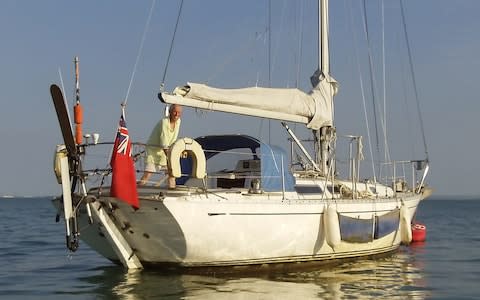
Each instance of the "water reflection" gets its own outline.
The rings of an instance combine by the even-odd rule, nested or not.
[[[339,299],[351,298],[359,299],[376,297],[398,299],[424,299],[430,295],[423,271],[422,245],[414,247],[404,248],[392,256],[386,258],[373,260],[362,260],[327,268],[325,267],[288,273],[278,273],[258,274],[254,276],[218,276],[166,274],[158,271],[147,270],[125,273],[123,269],[119,267],[103,268],[101,274],[83,279],[97,286],[94,292],[98,298],[103,299],[235,299]]]
[[[313,283],[321,287],[323,291],[316,296],[323,298],[333,299],[356,298],[370,298],[375,297],[401,299],[425,299],[429,294],[425,280],[421,262],[417,261],[410,248],[405,250],[387,258],[376,260],[365,260],[348,263],[343,264],[334,268],[305,272],[301,272],[293,273],[277,276],[271,280],[291,281],[292,282]]]

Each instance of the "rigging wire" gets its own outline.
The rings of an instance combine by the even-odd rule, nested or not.
[[[267,55],[268,65],[268,86],[271,87],[271,70],[272,72],[271,63],[271,8],[272,10],[271,0],[269,0],[268,3],[268,9],[267,7],[268,13],[268,18],[267,22],[268,22],[267,28],[268,38],[268,51]]]
[[[271,25],[272,27],[271,20],[271,11],[272,7],[271,0],[269,0],[268,3],[268,30],[268,80],[268,86],[271,87],[271,74],[272,70],[271,65]],[[268,123],[268,141],[270,145],[271,143],[271,121],[269,118]]]
[[[271,27],[272,29],[272,14],[271,16],[272,8],[272,1],[270,0],[268,2],[268,86],[271,87],[272,85],[272,74],[274,67],[275,59],[277,52],[279,48],[280,39],[278,37],[274,52],[272,56],[272,44],[271,38],[272,32]],[[281,24],[284,21],[287,2],[284,0],[282,8],[281,17]],[[271,142],[271,132],[272,126],[271,124],[272,122],[269,118],[268,123],[268,137],[269,145]],[[283,31],[283,26],[281,26],[281,30],[279,36],[281,38]],[[272,62],[272,57],[273,55],[273,65]]]
[[[382,0],[381,5],[382,39],[382,73],[383,79],[382,77],[383,83],[383,119],[382,126],[384,137],[384,158],[385,162],[390,162],[390,153],[388,144],[387,133],[387,113],[386,109],[387,105],[386,82],[386,67],[385,34],[385,11],[384,0]]]
[[[160,86],[160,91],[163,91],[165,80],[172,52],[178,26],[181,15],[183,4],[183,0],[181,0],[177,17],[176,23],[175,25],[171,43],[170,42],[170,47],[166,63],[163,74],[162,79]]]
[[[64,96],[64,100],[67,105],[68,102],[67,96],[64,84],[63,77],[60,67],[59,66],[58,70],[60,81],[62,89],[62,92]],[[71,123],[70,119],[71,120],[69,111],[67,108],[67,113],[68,119]],[[68,105],[67,106],[68,108]]]
[[[370,75],[371,81],[370,83],[372,96],[373,112],[374,121],[376,137],[376,148],[378,159],[380,156],[380,149],[379,132],[378,125],[380,124],[383,135],[384,143],[384,161],[389,163],[390,157],[389,148],[388,144],[386,124],[386,76],[385,65],[386,67],[385,58],[385,32],[384,11],[383,0],[381,5],[382,39],[382,56],[383,96],[383,115],[380,107],[377,107],[377,103],[375,95],[376,93],[374,73],[374,69],[372,57],[371,46],[369,35],[367,17],[366,2],[367,1],[363,0],[363,15],[364,25],[367,42],[368,54],[370,70]],[[378,164],[379,170],[380,172],[382,168],[382,164]],[[378,109],[380,113],[377,119],[377,109]]]
[[[412,81],[417,108],[420,125],[420,128],[422,136],[425,152],[426,159],[428,162],[428,153],[423,120],[420,108],[418,93],[413,65],[413,61],[409,41],[406,22],[405,19],[405,14],[404,9],[403,0],[400,0],[401,13],[404,32],[406,43],[410,69],[412,77]]]
[[[268,70],[267,74],[268,78],[268,86],[271,87],[271,0],[267,1],[267,8],[266,6],[267,11],[266,30],[265,29],[266,34],[265,38],[266,38],[268,43],[267,48],[267,58]],[[268,128],[267,126],[268,134],[268,142],[270,145],[271,141],[271,121],[270,119],[266,122],[268,122]],[[261,132],[263,131],[263,125],[264,121],[263,117],[260,121],[259,128],[259,135],[257,136],[261,136]]]
[[[355,33],[353,23],[353,15],[351,7],[347,5],[348,0],[345,0],[345,4],[349,13],[350,18],[349,19],[350,30],[353,37],[352,42],[356,60],[357,62],[357,69],[359,74],[360,86],[362,98],[363,106],[365,121],[367,136],[369,147],[370,156],[372,160],[372,169],[374,182],[376,183],[376,174],[375,167],[373,161],[374,161],[373,157],[373,150],[368,119],[368,114],[367,109],[365,92],[362,73],[361,74],[361,69],[359,56],[358,49],[356,46],[358,42],[357,36]]]
[[[299,34],[296,36],[299,36],[298,43],[298,50],[297,48],[298,53],[296,57],[298,58],[295,82],[295,87],[299,89],[299,80],[301,68],[302,51],[303,51],[302,47],[303,37],[303,28],[304,12],[304,8],[305,2],[303,1],[301,6],[300,4],[300,14],[298,24],[299,22],[299,30],[298,28]]]
[[[298,42],[297,55],[295,56],[297,60],[296,63],[297,67],[296,70],[295,85],[294,83],[295,88],[299,88],[300,75],[301,69],[301,65],[303,50],[303,36],[304,32],[303,27],[304,15],[304,11],[305,1],[302,1],[300,7],[299,18],[295,22],[296,25],[298,25],[298,32],[296,36],[298,36]],[[297,127],[297,123],[294,123],[293,127],[293,131],[295,131]],[[297,14],[295,14],[295,18],[297,18]]]
[[[403,93],[402,93],[404,104],[403,108],[405,112],[407,130],[406,131],[408,132],[409,136],[413,137],[414,136],[413,121],[411,115],[412,117],[409,100],[408,102],[409,96],[407,95],[408,85],[406,76],[407,72],[405,69],[406,68],[404,63],[402,63],[401,66],[401,74],[404,76],[401,76],[402,84],[402,89]],[[416,152],[416,143],[410,143],[411,158],[412,156],[413,158]]]
[[[368,27],[369,28],[367,19],[366,0],[363,0],[363,24],[364,32],[366,37],[368,53],[368,58],[370,70],[370,87],[373,107],[372,108],[373,112],[374,124],[375,128],[376,146],[377,154],[379,154],[379,138],[377,118],[377,113],[376,111],[377,107],[375,99],[375,89],[373,73],[374,69],[373,65],[372,56],[371,46]]]
[[[270,0],[266,2],[266,7],[267,15],[265,27],[265,37],[264,44],[266,41],[267,45],[267,68],[268,66],[267,74],[268,84],[270,87],[271,79],[270,81],[271,60],[270,62],[271,56],[270,58],[271,32],[271,0]],[[262,117],[260,120],[258,137],[259,136],[260,137],[263,131],[264,120]],[[270,124],[271,120],[268,120],[268,128],[269,144],[270,142],[270,129],[271,125]],[[258,74],[257,76],[257,82],[258,80]]]
[[[280,31],[279,31],[275,46],[273,50],[272,59],[272,63],[270,67],[270,73],[273,73],[275,69],[275,63],[277,62],[276,58],[278,54],[280,47],[281,38],[285,36],[283,34],[285,26],[284,26],[286,22],[285,23],[286,16],[285,18],[287,4],[286,0],[284,0],[281,13],[280,22],[281,26],[280,27]],[[271,76],[269,76],[269,83],[271,87]],[[288,80],[287,83],[288,85]]]
[[[384,2],[385,1],[381,0],[381,11],[382,45],[382,70],[383,92],[383,115],[381,116],[382,120],[382,126],[384,145],[384,161],[387,165],[385,166],[390,166],[389,170],[393,177],[393,167],[390,163],[391,159],[390,154],[387,135],[387,104],[386,81],[386,61],[385,38],[385,9]],[[382,167],[380,164],[380,171],[379,177],[382,178]],[[385,176],[388,176],[387,169]]]
[[[145,25],[140,44],[138,52],[136,59],[131,76],[129,85],[126,94],[125,99],[122,105],[124,105],[122,107],[126,106],[128,99],[130,91],[134,78],[139,60],[143,50],[143,46],[146,38],[146,34],[149,27],[155,4],[155,0],[152,0],[152,2],[147,20]]]
[[[262,40],[263,38],[263,34],[265,33],[256,33],[255,36],[245,43],[242,43],[242,47],[240,48],[235,52],[231,52],[231,55],[226,58],[223,62],[223,63],[218,65],[218,66],[211,74],[207,79],[206,81],[207,83],[211,81],[216,77],[223,72],[230,63],[234,61],[243,54],[247,53],[247,51],[253,48],[258,40]],[[258,86],[258,72],[257,75],[256,86]]]

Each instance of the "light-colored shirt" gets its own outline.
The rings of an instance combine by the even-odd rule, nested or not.
[[[167,165],[167,158],[164,150],[173,144],[176,140],[178,136],[181,120],[179,119],[175,122],[175,127],[172,129],[170,125],[170,119],[167,117],[159,121],[153,129],[147,142],[148,146],[146,147],[147,159],[147,163],[150,164],[165,166]]]

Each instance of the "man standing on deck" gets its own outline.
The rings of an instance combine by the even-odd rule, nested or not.
[[[169,109],[169,116],[166,117],[160,120],[153,129],[147,142],[146,152],[145,171],[141,179],[140,184],[142,185],[146,184],[154,172],[158,172],[161,170],[169,169],[169,163],[167,160],[167,155],[170,147],[176,140],[178,136],[181,121],[182,107],[176,104],[172,104]],[[172,189],[175,188],[175,178],[170,176],[168,177],[168,187]]]

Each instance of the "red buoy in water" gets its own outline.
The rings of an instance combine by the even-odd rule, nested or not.
[[[424,242],[426,238],[426,227],[424,224],[416,222],[412,224],[412,242]]]

